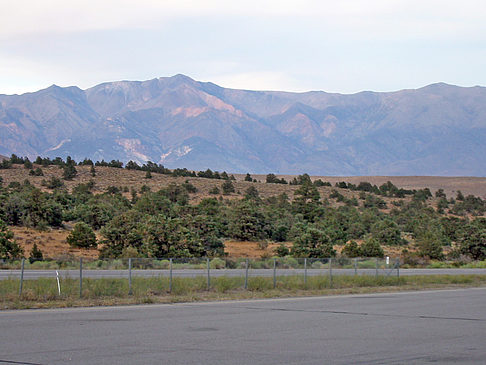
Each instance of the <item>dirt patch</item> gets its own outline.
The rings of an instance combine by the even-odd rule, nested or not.
[[[70,231],[60,229],[58,230],[53,229],[48,231],[40,231],[33,229],[22,227],[9,227],[14,234],[14,236],[18,244],[23,248],[25,257],[29,257],[34,243],[41,250],[45,258],[61,258],[80,257],[93,259],[98,258],[99,253],[97,249],[81,249],[73,248],[67,243],[66,238]]]
[[[272,243],[249,241],[224,241],[225,249],[225,253],[230,257],[236,258],[239,257],[258,258],[275,256],[275,250],[281,243]],[[289,249],[292,245],[292,242],[286,242],[284,243]]]

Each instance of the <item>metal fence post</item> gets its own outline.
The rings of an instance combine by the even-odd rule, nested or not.
[[[304,258],[304,288],[307,288],[307,258]]]
[[[82,294],[83,276],[82,277],[83,270],[83,260],[84,259],[80,258],[79,279],[79,297],[82,298]]]
[[[273,287],[275,290],[276,286],[276,260],[274,257],[273,262]]]
[[[173,264],[173,260],[171,257],[169,260],[169,293],[173,292],[172,291],[172,276]]]
[[[332,269],[332,258],[329,258],[329,272],[330,284],[330,288],[334,287],[333,286],[333,282]]]
[[[400,271],[399,273],[400,267],[400,260],[398,257],[396,261],[397,274],[397,278],[401,277],[400,276]]]
[[[359,259],[355,258],[354,259],[354,275],[357,276],[357,260]]]
[[[249,265],[249,261],[247,257],[246,261],[245,274],[245,279],[244,288],[247,289],[248,287],[248,275]]]
[[[210,260],[211,259],[207,258],[207,289],[209,292],[210,288]]]
[[[19,286],[19,298],[22,294],[23,285],[24,269],[25,259],[23,258],[21,261],[21,274]]]
[[[128,261],[129,271],[129,275],[128,279],[129,289],[128,294],[131,295],[132,295],[132,258],[129,258]]]
[[[378,276],[378,258],[376,258],[375,261],[376,266],[375,271],[375,278],[379,277]]]

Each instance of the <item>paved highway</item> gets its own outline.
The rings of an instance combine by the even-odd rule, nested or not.
[[[486,288],[347,296],[164,305],[67,309],[6,311],[0,312],[0,364],[226,364],[232,365],[251,364],[316,364],[412,364],[439,363],[484,364],[486,357]]]
[[[400,275],[452,275],[475,274],[486,275],[486,269],[400,269]],[[83,278],[128,278],[128,270],[83,270]],[[44,277],[53,278],[57,276],[55,270],[26,270],[24,273],[24,279],[35,279]],[[245,277],[245,269],[214,269],[209,271],[212,277],[223,276],[234,276]],[[206,276],[208,271],[201,269],[184,269],[182,270],[173,270],[173,277],[187,277]],[[149,269],[145,270],[132,270],[132,276],[146,277],[163,276],[169,276],[169,270],[156,270]],[[248,271],[250,276],[262,276],[269,277],[273,275],[273,269],[252,269]],[[15,278],[20,278],[20,270],[0,270],[0,279]],[[280,269],[276,271],[276,275],[304,275],[304,269]],[[62,278],[68,277],[75,278],[79,278],[79,270],[58,270]],[[329,275],[329,269],[307,269],[308,276],[325,275]],[[354,269],[332,269],[332,275],[354,275]],[[379,275],[386,275],[397,276],[396,270],[388,269],[378,269]],[[375,269],[359,269],[357,273],[360,275],[375,275]]]

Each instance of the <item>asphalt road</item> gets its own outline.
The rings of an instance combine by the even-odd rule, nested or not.
[[[400,269],[400,275],[450,275],[479,274],[486,275],[486,269]],[[83,278],[128,278],[128,270],[83,270]],[[24,273],[24,279],[56,278],[56,270],[26,270]],[[215,269],[210,271],[211,277],[224,276],[234,276],[245,277],[245,269]],[[187,277],[206,276],[208,271],[201,269],[184,269],[182,270],[173,270],[173,277]],[[132,276],[144,277],[165,276],[169,276],[169,270],[156,270],[149,269],[145,270],[132,270]],[[251,269],[248,276],[259,276],[270,277],[274,274],[272,269]],[[20,278],[20,270],[0,270],[0,280],[10,278]],[[276,271],[276,275],[304,275],[304,269],[280,269]],[[58,270],[61,278],[69,277],[74,278],[79,278],[79,270]],[[329,269],[307,269],[307,275],[312,276],[329,274]],[[332,269],[332,275],[354,275],[354,269]],[[396,276],[397,274],[396,270],[379,268],[378,274]],[[375,269],[358,269],[358,275],[375,275]]]
[[[44,310],[0,311],[0,364],[223,364],[227,365],[256,364],[316,364],[415,364],[438,363],[484,364],[486,357],[486,288],[366,295],[207,303]]]

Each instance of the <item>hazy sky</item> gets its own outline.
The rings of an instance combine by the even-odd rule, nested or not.
[[[419,87],[440,81],[463,86],[486,85],[486,2],[482,0],[363,0],[308,0],[293,1],[287,0],[203,0],[199,1],[165,0],[0,0],[0,93],[21,93],[46,87],[54,83],[63,86],[76,85],[86,89],[104,81],[127,80],[143,80],[183,73],[197,80],[214,82],[222,86],[236,88],[298,91],[317,90],[348,93],[366,90],[384,91]]]

